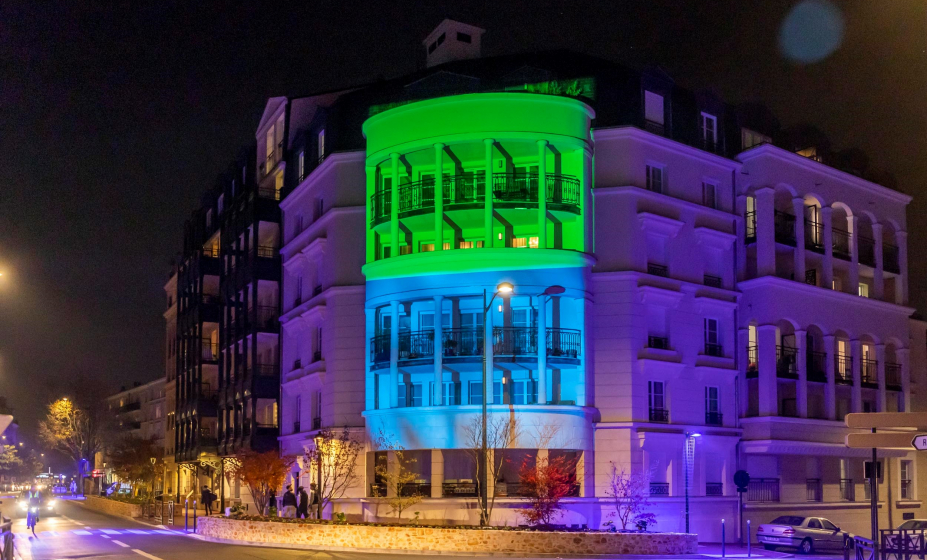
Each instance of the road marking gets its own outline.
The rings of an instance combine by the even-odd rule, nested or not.
[[[108,535],[117,535],[121,534],[120,531],[109,529],[101,529],[101,532]]]
[[[102,538],[105,538],[110,539],[111,537],[107,535],[103,534],[105,535],[101,535]]]
[[[93,534],[89,531],[83,530],[73,530],[72,533],[77,535],[86,536],[92,535]]]
[[[162,560],[162,559],[156,556],[149,554],[138,549],[132,549],[133,551],[134,552],[142,556],[150,559],[151,560]]]
[[[151,532],[144,530],[132,529],[128,529],[126,532],[134,534],[145,535],[151,534],[149,533]]]
[[[154,533],[165,535],[170,535],[177,534],[177,532],[168,530],[155,530]]]
[[[129,548],[127,547],[131,546],[118,540],[113,539],[110,541],[122,547]]]

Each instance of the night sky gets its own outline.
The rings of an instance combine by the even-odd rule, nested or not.
[[[0,6],[0,271],[0,394],[8,396],[28,433],[34,427],[47,401],[60,395],[64,381],[79,373],[101,380],[102,394],[164,374],[164,293],[171,258],[182,245],[182,224],[216,176],[253,136],[267,97],[304,94],[408,73],[424,63],[423,39],[445,16],[485,28],[483,55],[566,48],[637,66],[660,63],[681,85],[691,88],[713,87],[727,101],[763,101],[786,126],[810,121],[829,135],[834,148],[859,147],[868,152],[872,166],[892,171],[902,191],[917,197],[908,214],[912,301],[923,311],[927,302],[927,229],[922,215],[927,211],[927,8],[923,0],[835,2],[845,24],[811,25],[785,52],[780,46],[780,28],[796,1],[695,0],[578,2],[402,2],[304,1],[285,11],[277,3],[225,2],[213,8],[192,8],[201,2],[126,2],[137,9],[87,8],[92,2],[40,2],[13,0]],[[820,62],[798,63],[783,52],[814,55],[832,37],[840,39],[837,50]]]

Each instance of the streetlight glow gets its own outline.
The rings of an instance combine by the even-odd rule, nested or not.
[[[514,287],[511,283],[507,282],[502,282],[497,285],[497,292],[501,294],[508,294],[513,293]]]

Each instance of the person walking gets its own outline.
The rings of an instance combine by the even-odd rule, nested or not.
[[[309,512],[309,496],[304,487],[298,485],[297,490],[298,501],[297,512],[297,518],[303,519],[307,519],[310,517]]]
[[[297,499],[292,489],[292,485],[287,485],[282,500],[283,513],[282,517],[289,518],[295,518],[297,510]]]
[[[208,486],[204,485],[202,489],[201,496],[201,502],[204,506],[206,511],[206,516],[212,515],[212,503],[215,495],[211,491]]]
[[[267,515],[271,517],[277,517],[277,504],[276,491],[274,488],[270,488],[268,492],[267,511]]]
[[[317,487],[316,483],[310,483],[310,494],[309,507],[314,517],[318,514],[318,505],[320,501],[320,494]],[[317,516],[321,519],[321,514]]]

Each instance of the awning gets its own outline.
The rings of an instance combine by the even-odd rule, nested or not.
[[[790,455],[817,456],[871,458],[871,449],[851,449],[842,444],[776,440],[749,440],[740,442],[743,453],[756,454]],[[905,457],[912,449],[880,449],[876,452],[878,457]]]

